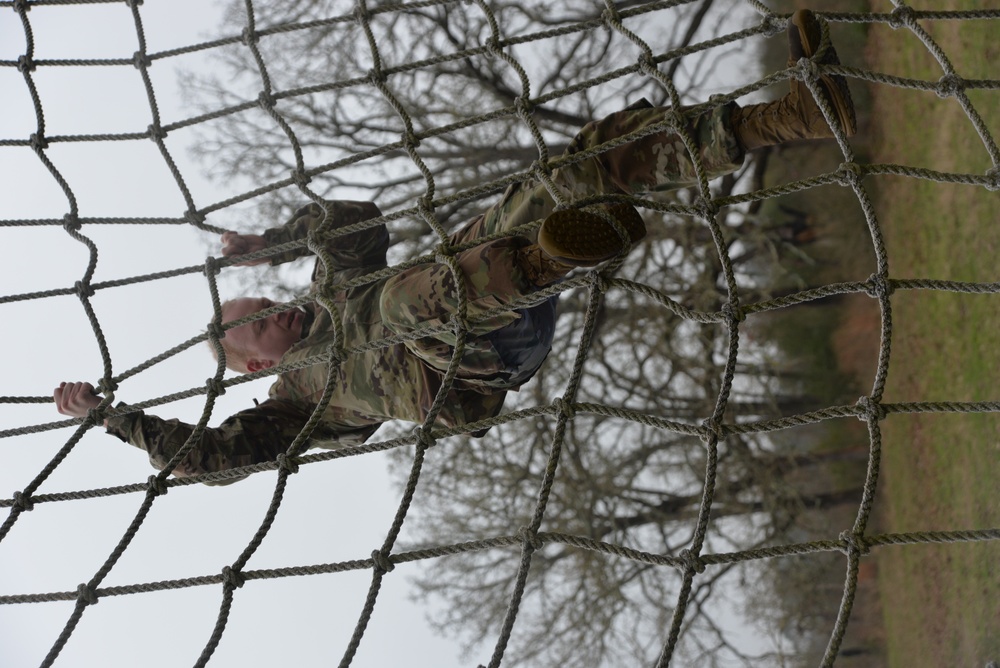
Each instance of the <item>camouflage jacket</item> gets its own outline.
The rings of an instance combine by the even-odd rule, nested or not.
[[[385,267],[388,236],[383,225],[373,226],[331,237],[325,246],[330,254],[330,282],[320,262],[314,275],[314,291],[332,301],[344,329],[343,350],[353,350],[329,378],[325,363],[283,372],[272,387],[269,400],[232,417],[204,434],[173,472],[181,476],[271,461],[284,452],[313,412],[329,379],[334,395],[308,445],[334,448],[363,442],[387,419],[423,422],[450,363],[458,334],[441,331],[421,338],[422,327],[447,325],[456,312],[458,291],[449,268],[443,264],[417,265],[393,276],[344,288],[345,283]],[[512,185],[499,201],[451,239],[461,245],[477,239],[495,239],[457,253],[455,259],[466,281],[463,358],[456,361],[456,376],[437,423],[452,427],[495,416],[502,407],[505,391],[523,380],[498,353],[511,350],[509,342],[497,346],[493,335],[523,326],[526,313],[511,305],[533,289],[513,259],[521,245],[534,240],[521,226],[544,218],[556,208],[546,186],[532,180]],[[669,190],[695,183],[700,177],[681,137],[669,131],[651,133],[553,171],[552,182],[569,196]],[[740,166],[745,154],[732,129],[733,102],[689,120],[689,133],[696,141],[705,175],[712,177],[730,173]],[[192,433],[190,425],[135,413],[109,420],[109,431],[147,451],[155,467],[163,468]],[[568,154],[595,148],[608,140],[662,122],[667,111],[644,102],[586,125],[569,145]],[[316,305],[310,310],[314,318],[305,337],[282,357],[282,363],[295,363],[329,352],[336,335],[334,322],[326,308]],[[303,238],[322,221],[322,209],[314,204],[299,210],[287,225],[264,233],[271,246]],[[372,203],[330,202],[333,228],[342,228],[381,215]],[[551,343],[526,336],[522,350],[546,351]],[[274,264],[291,260],[309,253],[303,248],[275,257]]]
[[[365,345],[394,335],[383,322],[379,301],[387,278],[342,290],[342,284],[387,266],[388,232],[383,224],[347,234],[332,237],[325,245],[332,261],[329,296],[340,311],[344,325],[345,348],[362,348],[339,363],[332,379],[332,397],[311,437],[307,447],[339,448],[364,442],[387,420],[398,419],[419,423],[423,422],[442,383],[443,373],[400,343],[366,349]],[[207,428],[172,473],[186,476],[272,461],[289,447],[317,406],[329,379],[325,362],[281,373],[270,389],[268,400],[229,417],[219,427]],[[108,432],[146,451],[155,468],[163,469],[193,433],[193,426],[174,419],[167,420],[135,411],[108,420]],[[498,387],[461,381],[450,391],[436,424],[455,426],[497,415],[503,405],[505,392]],[[328,352],[336,336],[331,314],[316,302],[306,309],[311,317],[303,338],[284,355],[282,364],[299,362]],[[303,238],[322,222],[322,209],[314,203],[298,210],[288,224],[263,233],[270,247]],[[336,229],[381,215],[374,203],[335,201],[328,203]],[[274,265],[307,255],[309,251],[303,247],[271,258]],[[318,259],[313,275],[313,290],[321,290],[325,276],[324,266]]]

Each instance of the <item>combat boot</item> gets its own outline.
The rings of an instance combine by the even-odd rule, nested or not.
[[[553,213],[543,222],[538,234],[538,246],[552,259],[569,266],[592,267],[619,255],[627,245],[613,225],[599,214],[585,209],[564,209]],[[646,229],[641,217],[633,206],[626,204],[615,204],[606,207],[607,213],[623,227],[629,238],[632,245],[646,236]]]
[[[524,247],[517,252],[517,264],[533,284],[540,287],[552,284],[565,276],[576,267],[594,267],[620,254],[627,245],[613,225],[599,214],[583,209],[565,209],[550,214],[539,229],[537,243]],[[628,235],[630,245],[640,241],[646,234],[645,225],[635,208],[626,204],[615,204],[606,207],[608,214],[621,224]]]
[[[537,244],[532,244],[516,250],[515,261],[518,267],[530,283],[538,287],[544,287],[552,284],[565,277],[574,267],[560,262],[551,257]]]
[[[733,128],[738,140],[747,151],[795,140],[831,138],[835,135],[827,123],[819,106],[804,82],[792,79],[789,93],[777,101],[734,109],[732,114]],[[790,18],[787,31],[789,43],[789,67],[793,66],[802,58],[813,58],[822,48],[822,25],[810,10],[799,10]],[[818,79],[820,89],[836,120],[847,136],[856,134],[856,115],[847,82],[842,76],[825,74]],[[832,44],[828,44],[817,64],[840,64],[839,59]]]

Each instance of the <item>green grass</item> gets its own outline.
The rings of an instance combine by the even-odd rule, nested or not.
[[[885,627],[889,666],[978,666],[1000,658],[1000,542],[881,548],[877,554]],[[1000,460],[1000,415],[900,415],[883,421],[884,442],[880,499],[882,530],[902,532],[1000,527],[1000,504],[996,491]],[[1000,400],[998,332],[1000,328],[1000,296],[978,296],[924,292],[898,292],[892,298],[894,331],[890,374],[884,401]],[[1000,194],[981,187],[948,185],[898,177],[876,178],[877,206],[889,249],[891,276],[989,282],[1000,280],[996,256],[1000,243]],[[939,98],[936,94],[879,87],[874,90],[871,132],[876,139],[871,161],[982,175],[991,165],[982,142],[956,100]],[[957,22],[927,23],[931,33],[963,78],[994,77],[999,50],[995,40],[997,21]],[[872,30],[869,49],[872,68],[879,72],[934,81],[942,71],[920,42],[904,31]],[[1000,91],[971,93],[972,100],[995,138],[1000,138]],[[987,3],[953,2],[956,9],[985,7]]]
[[[883,547],[873,550],[883,630],[871,630],[878,608],[859,598],[851,617],[846,647],[885,642],[880,653],[889,667],[983,666],[1000,658],[1000,541]],[[1000,529],[1000,415],[894,414],[882,422],[883,448],[875,514],[868,533]],[[929,291],[898,291],[891,297],[893,333],[888,384],[882,401],[1000,401],[1000,295],[967,295]],[[1000,282],[1000,194],[978,186],[944,184],[910,177],[882,176],[865,179],[887,244],[890,277]],[[851,84],[859,110],[860,132],[851,142],[860,163],[886,163],[979,176],[992,166],[983,143],[956,98],[942,99],[933,92],[864,85],[855,79]],[[858,296],[824,308],[791,309],[760,320],[768,338],[815,372],[815,384],[802,387],[820,402],[843,403],[869,391],[874,377],[879,313],[870,299]],[[789,196],[783,202],[811,214],[820,239],[804,249],[816,261],[810,266],[783,265],[789,276],[810,285],[864,279],[875,270],[871,241],[854,197],[846,188],[825,187]],[[888,74],[934,82],[943,75],[942,68],[910,30],[839,23],[832,32],[844,62]],[[1000,49],[995,37],[999,21],[922,21],[963,79],[996,78]],[[805,157],[797,148],[779,151],[768,166],[768,186],[835,169],[841,158],[834,147],[814,145]],[[969,98],[996,141],[1000,139],[1000,91],[969,91]],[[945,0],[934,4],[935,9],[997,8],[995,1]],[[832,0],[822,11],[863,11],[859,0]],[[863,443],[864,435],[832,433],[844,443]],[[893,7],[887,2],[871,2],[872,11],[889,12]],[[776,11],[791,11],[792,2],[779,2]]]

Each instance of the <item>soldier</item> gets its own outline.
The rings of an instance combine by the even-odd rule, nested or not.
[[[338,314],[316,303],[286,310],[264,298],[240,298],[223,304],[222,321],[231,322],[268,308],[274,314],[228,330],[222,339],[228,367],[241,372],[254,372],[356,347],[334,366],[332,379],[324,362],[282,372],[269,391],[269,400],[226,419],[219,427],[206,429],[172,473],[185,476],[271,461],[284,452],[312,415],[329,382],[332,396],[311,436],[309,447],[338,447],[365,442],[387,419],[424,422],[449,368],[459,335],[451,326],[460,305],[453,271],[443,263],[421,264],[389,277],[343,289],[346,282],[386,267],[389,238],[384,224],[327,239],[331,276],[318,260],[312,287]],[[555,320],[555,298],[512,311],[513,303],[561,279],[575,267],[594,267],[621,254],[646,234],[641,217],[631,206],[616,204],[558,211],[546,187],[529,180],[510,187],[500,201],[451,237],[451,244],[468,244],[543,219],[539,229],[475,245],[455,255],[465,291],[467,334],[457,372],[435,424],[458,427],[498,415],[508,390],[515,390],[534,375],[551,347]],[[729,173],[741,166],[746,151],[794,140],[828,138],[834,136],[806,85],[793,80],[789,94],[774,102],[741,107],[732,102],[687,121],[709,178]],[[678,134],[659,131],[555,170],[552,179],[569,201],[595,195],[647,192],[691,185],[695,169]],[[330,217],[332,228],[342,228],[382,215],[373,203],[332,201],[300,208],[288,223],[258,236],[226,232],[222,237],[222,255],[234,258],[305,237]],[[135,411],[106,419],[108,432],[146,451],[155,468],[163,468],[186,442],[194,427]],[[583,127],[566,152],[572,155],[662,121],[669,111],[644,102]],[[817,55],[822,29],[812,13],[803,9],[789,20],[790,63]],[[820,78],[820,87],[841,128],[850,136],[857,128],[848,86],[842,77],[829,75]],[[63,383],[53,392],[57,408],[63,414],[82,417],[101,402],[89,383]],[[252,262],[283,263],[307,254],[300,249]],[[820,62],[839,62],[831,45]],[[621,224],[626,240],[609,218]]]

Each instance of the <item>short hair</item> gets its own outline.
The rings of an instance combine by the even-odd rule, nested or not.
[[[243,347],[235,345],[229,337],[224,337],[218,340],[225,353],[226,361],[226,367],[231,370],[241,373],[248,373],[247,364],[251,356],[250,351]],[[211,339],[206,341],[213,357],[218,363],[218,352]],[[222,311],[236,299],[230,299],[220,305],[220,316]]]

